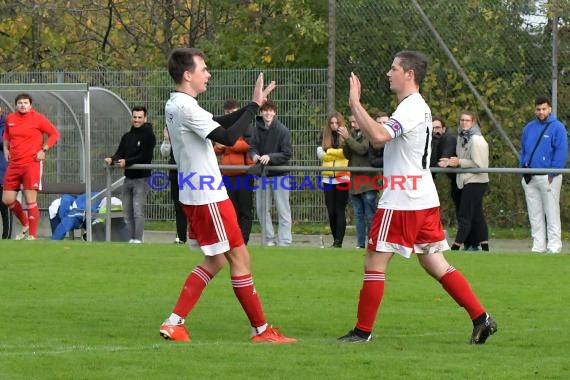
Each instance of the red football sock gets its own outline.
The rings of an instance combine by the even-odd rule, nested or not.
[[[196,266],[188,276],[173,311],[172,312],[185,319],[199,299],[204,289],[213,277],[210,273],[200,266]]]
[[[363,284],[360,294],[358,307],[356,328],[357,328],[365,332],[372,332],[378,310],[383,297],[385,281],[385,275],[383,272],[373,271],[365,271],[364,275]]]
[[[28,204],[28,209],[29,231],[29,235],[35,237],[36,237],[40,218],[40,214],[39,209],[37,205],[37,203],[30,203],[32,204]]]
[[[16,200],[15,202],[8,206],[8,207],[17,218],[23,226],[28,226],[29,224],[28,218],[26,212],[24,211],[20,202]]]
[[[465,277],[457,270],[450,266],[447,271],[447,273],[443,276],[439,280],[443,287],[454,300],[462,307],[466,309],[472,320],[476,318],[485,312],[485,310],[478,300]]]
[[[266,322],[259,298],[256,292],[251,274],[239,276],[232,276],[231,279],[233,290],[248,318],[252,327],[259,327],[265,325]]]

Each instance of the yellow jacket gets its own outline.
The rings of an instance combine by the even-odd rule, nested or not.
[[[336,167],[348,167],[348,159],[345,158],[342,147],[340,148],[331,148],[327,149],[325,154],[322,160],[322,166],[326,167],[330,167],[334,169]],[[330,171],[322,171],[322,177],[337,177],[344,176],[349,177],[350,173],[347,171],[338,171],[334,170]]]

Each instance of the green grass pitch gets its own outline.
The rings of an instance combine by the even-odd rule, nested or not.
[[[269,322],[280,327],[285,334],[299,339],[299,343],[287,345],[250,344],[248,322],[233,294],[226,268],[210,284],[187,321],[193,342],[181,343],[164,341],[158,334],[159,325],[170,313],[188,272],[202,259],[199,251],[189,251],[183,246],[164,244],[139,245],[48,241],[25,242],[3,241],[0,245],[0,379],[478,379],[561,379],[570,377],[570,255],[448,253],[448,260],[465,274],[482,302],[499,323],[499,331],[482,347],[467,344],[472,327],[467,314],[450,299],[437,282],[425,275],[415,259],[393,258],[387,277],[385,294],[371,344],[361,345],[338,344],[336,338],[354,326],[357,300],[362,278],[363,252],[351,249],[251,247],[254,280]]]

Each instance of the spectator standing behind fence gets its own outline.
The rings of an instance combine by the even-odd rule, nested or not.
[[[145,106],[137,106],[132,108],[131,129],[122,136],[117,150],[113,156],[104,158],[106,165],[116,165],[122,168],[135,164],[150,164],[152,161],[154,148],[156,144],[156,138],[153,129],[152,124],[147,122],[147,111]],[[127,226],[131,236],[129,243],[143,243],[144,221],[144,209],[149,188],[148,179],[151,173],[150,169],[139,170],[137,169],[124,169],[125,179],[122,189],[122,195],[123,209]]]
[[[170,194],[173,204],[175,212],[176,236],[174,242],[176,244],[186,244],[189,232],[188,229],[188,225],[186,217],[182,209],[179,199],[179,191],[178,170],[174,169],[170,169],[168,174],[170,183]],[[161,156],[169,159],[168,164],[176,164],[172,151],[170,140],[168,133],[168,129],[165,127],[163,131],[163,141],[160,147]]]
[[[479,250],[479,244],[483,251],[489,251],[488,236],[488,229],[483,208],[483,198],[489,187],[489,178],[488,173],[461,173],[456,176],[457,185],[461,192],[458,216],[458,228],[455,240],[450,250],[458,250],[466,243],[466,250]],[[489,152],[488,145],[481,133],[475,113],[465,110],[460,113],[458,137],[456,147],[457,157],[443,158],[439,161],[440,167],[481,168],[489,168]],[[472,246],[467,246],[468,241]]]
[[[236,211],[239,224],[245,244],[248,243],[252,227],[253,219],[253,192],[254,180],[253,176],[246,175],[246,171],[242,169],[238,170],[226,170],[222,171],[225,181],[228,195]],[[250,148],[248,141],[251,141],[253,133],[253,125],[251,125],[242,137],[241,135],[233,146],[227,147],[219,143],[215,144],[214,149],[215,153],[221,156],[220,165],[237,165],[241,166],[254,164],[249,154]],[[224,114],[229,114],[235,112],[240,108],[240,104],[234,99],[225,101],[223,106]]]
[[[341,248],[343,243],[346,229],[346,206],[348,201],[349,191],[348,186],[345,184],[350,181],[350,173],[346,171],[337,171],[335,167],[348,167],[348,161],[343,152],[344,136],[348,134],[344,119],[341,114],[336,111],[328,117],[327,124],[323,129],[321,145],[317,149],[317,157],[322,160],[322,166],[330,169],[322,172],[322,182],[330,229],[334,240],[332,246],[334,248]]]
[[[24,93],[17,95],[15,102],[17,111],[7,116],[3,137],[4,141],[4,157],[8,163],[4,180],[2,200],[14,214],[22,225],[22,231],[16,236],[16,240],[36,240],[40,216],[37,200],[37,194],[41,187],[41,179],[43,163],[46,157],[46,152],[56,143],[60,136],[55,126],[42,114],[36,111],[32,105],[32,99],[30,95]],[[21,188],[28,208],[27,216],[16,196]],[[44,143],[44,135],[49,136]]]
[[[451,129],[446,127],[444,119],[439,117],[432,117],[432,135],[430,167],[439,167],[438,162],[443,158],[449,158],[457,156],[456,150],[457,144],[457,137],[452,133]],[[450,193],[455,209],[455,215],[457,220],[461,193],[457,185],[455,173],[446,173],[450,181]],[[432,174],[435,179],[435,173],[432,173]]]
[[[530,175],[523,176],[522,184],[525,194],[533,244],[532,252],[541,252],[560,253],[562,248],[561,233],[560,208],[560,195],[562,180],[562,174],[552,173],[553,174]],[[568,154],[567,132],[565,126],[553,115],[550,100],[544,97],[538,97],[535,101],[535,119],[529,122],[524,128],[521,140],[520,166],[529,168],[554,169],[565,168]]]
[[[351,179],[350,198],[353,209],[357,236],[357,248],[365,248],[368,234],[377,205],[377,191],[373,186],[373,179],[377,174],[377,172],[351,172]],[[343,151],[344,155],[348,160],[348,167],[371,167],[369,156],[370,144],[368,140],[362,133],[354,116],[351,115],[348,117],[351,128],[350,134],[345,130],[339,130],[341,135],[345,140],[343,146]],[[365,181],[360,181],[364,177],[368,179]]]
[[[4,179],[7,166],[7,162],[4,156],[4,149],[3,136],[5,127],[6,115],[3,107],[0,105],[0,148],[1,152],[0,157],[0,198],[2,197],[2,193],[3,189]],[[12,215],[7,206],[2,202],[0,202],[0,211],[2,222],[2,239],[11,239]]]
[[[265,229],[265,239],[268,246],[289,246],[292,242],[291,223],[292,225],[289,195],[289,185],[288,180],[285,176],[289,172],[271,170],[271,166],[287,166],[292,155],[291,132],[276,117],[277,107],[273,102],[268,101],[260,107],[261,115],[256,117],[255,129],[250,146],[250,154],[254,162],[267,166],[265,174],[267,178],[260,179],[255,194],[258,219]],[[276,242],[271,216],[272,198],[275,198],[278,220],[278,238]],[[262,211],[262,199],[265,195],[265,212]]]
[[[387,74],[391,90],[396,93],[399,104],[387,123],[382,127],[370,117],[360,102],[361,86],[359,78],[352,73],[350,79],[349,105],[366,137],[375,145],[385,144],[384,174],[388,179],[393,176],[410,175],[419,176],[417,186],[407,185],[404,189],[388,187],[384,191],[371,227],[365,260],[364,276],[358,304],[356,327],[338,340],[348,343],[364,343],[371,340],[374,323],[384,294],[385,273],[395,252],[407,258],[415,251],[419,262],[426,272],[439,281],[448,294],[468,313],[473,323],[471,344],[483,344],[497,329],[497,324],[486,312],[471,289],[468,282],[461,273],[448,263],[442,252],[448,248],[439,214],[439,201],[436,188],[429,170],[431,111],[419,91],[427,70],[427,60],[422,53],[410,51],[398,52]]]

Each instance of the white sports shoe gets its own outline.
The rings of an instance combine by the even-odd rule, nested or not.
[[[29,236],[29,226],[24,226],[19,234],[16,235],[14,239],[17,240],[27,240],[27,239]]]

